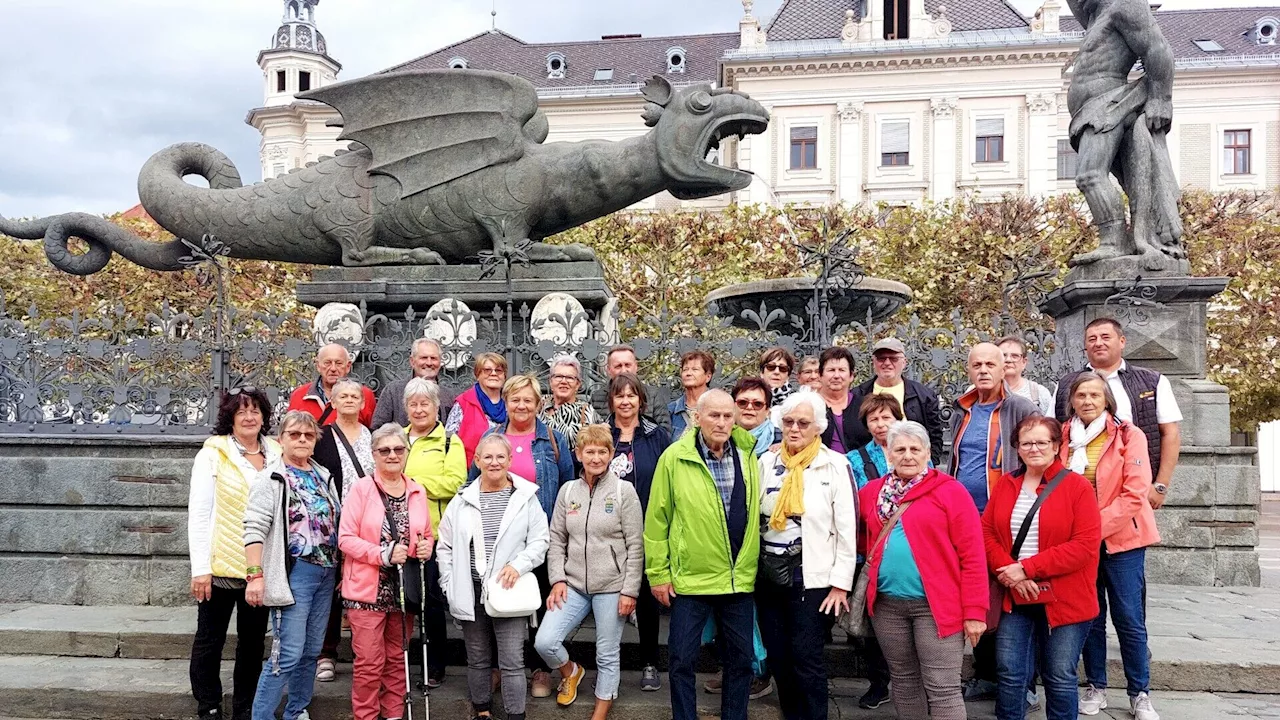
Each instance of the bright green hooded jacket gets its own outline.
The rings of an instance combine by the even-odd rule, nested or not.
[[[731,439],[740,454],[747,500],[747,523],[742,546],[735,564],[732,560],[725,509],[709,470],[695,444],[696,428],[672,443],[659,459],[654,475],[646,515],[644,538],[647,576],[652,587],[672,583],[677,595],[716,595],[753,592],[756,577],[760,543],[759,466],[753,451],[756,440],[748,431],[736,426]]]

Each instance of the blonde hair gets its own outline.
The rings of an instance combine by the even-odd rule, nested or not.
[[[580,430],[576,437],[576,447],[580,449],[590,445],[599,446],[603,447],[612,452],[614,448],[611,429],[607,425],[599,424],[585,426]]]
[[[535,405],[540,406],[542,401],[542,395],[539,383],[536,378],[526,374],[518,374],[507,379],[502,390],[502,395],[504,400],[508,398],[513,394],[527,388],[532,390],[535,401]]]
[[[504,372],[508,372],[508,363],[505,357],[499,353],[491,352],[486,352],[476,355],[473,367],[473,373],[475,377],[479,378],[482,369],[486,363],[490,363]]]

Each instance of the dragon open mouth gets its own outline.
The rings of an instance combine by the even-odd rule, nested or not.
[[[722,141],[726,138],[735,137],[742,139],[748,135],[763,133],[768,127],[768,118],[749,114],[736,114],[727,116],[708,126],[700,138],[703,162],[709,153],[713,150],[718,150]]]

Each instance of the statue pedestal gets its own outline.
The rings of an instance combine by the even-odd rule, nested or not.
[[[1040,308],[1056,320],[1056,333],[1069,360],[1063,367],[1083,367],[1086,362],[1083,343],[1085,325],[1099,317],[1113,317],[1123,325],[1126,338],[1125,360],[1159,371],[1169,378],[1184,418],[1181,424],[1182,448],[1166,504],[1156,514],[1163,542],[1148,552],[1148,578],[1151,582],[1196,585],[1259,585],[1260,575],[1257,551],[1260,483],[1254,448],[1231,447],[1228,389],[1205,378],[1207,355],[1207,307],[1210,299],[1225,288],[1229,279],[1181,276],[1145,277],[1138,281],[1121,279],[1081,279],[1068,276],[1068,283],[1048,295]]]

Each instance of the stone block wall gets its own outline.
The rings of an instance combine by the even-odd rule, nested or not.
[[[186,515],[191,462],[204,439],[154,436],[75,437],[77,436],[0,436],[0,536],[0,601],[68,604],[179,605],[189,601],[190,569],[187,554]]]
[[[1212,147],[1210,128],[1209,124],[1184,124],[1179,129],[1179,144],[1180,162],[1178,178],[1182,186],[1204,189],[1209,188],[1209,160]]]

